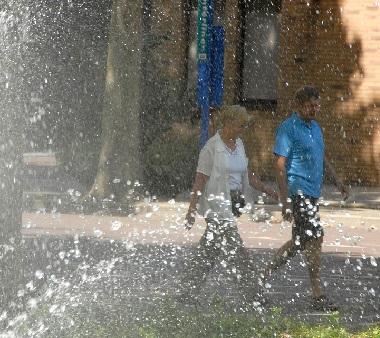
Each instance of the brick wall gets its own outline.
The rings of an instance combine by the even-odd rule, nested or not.
[[[241,83],[240,82],[241,47],[242,48],[241,42],[242,26],[242,9],[239,0],[226,0],[225,11],[226,12],[225,19],[226,36],[225,43],[225,61],[224,84],[224,93],[223,102],[226,104],[231,104],[236,103],[239,93]]]
[[[251,110],[255,123],[244,137],[249,157],[253,160],[255,171],[264,179],[274,179],[273,157],[272,152],[275,132],[279,124],[291,113],[293,105],[292,100],[295,90],[305,84],[313,85],[321,89],[322,103],[320,115],[318,120],[324,131],[327,154],[333,162],[335,168],[341,177],[351,183],[378,187],[380,183],[380,51],[380,28],[378,28],[380,9],[376,2],[367,0],[283,0],[281,16],[282,23],[280,45],[278,93],[278,105],[275,111]],[[155,2],[157,19],[154,28],[158,32],[166,32],[168,27],[174,27],[174,36],[157,50],[159,59],[167,65],[165,69],[173,80],[186,77],[186,26],[187,22],[185,1],[180,0],[172,1]],[[242,0],[225,0],[225,24],[226,30],[224,96],[224,104],[238,103],[241,87],[241,64],[243,17]],[[170,51],[170,57],[166,54]]]
[[[322,91],[322,106],[319,121],[324,130],[327,153],[334,162],[336,169],[342,177],[353,183],[375,186],[379,185],[380,126],[378,120],[380,116],[379,94],[380,86],[380,32],[378,28],[380,9],[373,1],[342,0],[338,1],[330,0],[309,2],[298,0],[298,1],[283,1],[282,33],[279,88],[279,103],[278,114],[289,109],[289,99],[296,88],[307,83],[317,86]]]
[[[339,175],[352,184],[378,186],[380,181],[380,33],[378,26],[380,14],[380,7],[372,1],[341,0],[282,1],[282,23],[280,49],[278,95],[278,105],[276,111],[252,111],[256,121],[255,125],[245,137],[248,150],[257,171],[264,179],[273,179],[274,175],[272,150],[274,134],[277,127],[292,111],[292,100],[295,90],[305,84],[314,85],[322,91],[322,106],[318,121],[324,130],[326,151]]]

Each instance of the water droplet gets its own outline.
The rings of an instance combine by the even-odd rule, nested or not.
[[[93,233],[94,233],[94,236],[99,238],[100,237],[103,235],[103,231],[96,229],[95,229]]]
[[[299,246],[301,244],[300,241],[300,236],[296,236],[295,243],[296,246]]]
[[[111,225],[111,229],[112,231],[116,231],[120,229],[122,224],[122,222],[120,221],[112,221]]]
[[[208,232],[206,236],[206,240],[208,241],[212,241],[214,238],[214,236],[212,232]]]
[[[37,270],[35,273],[36,278],[38,279],[42,279],[44,275],[44,274],[41,270]]]

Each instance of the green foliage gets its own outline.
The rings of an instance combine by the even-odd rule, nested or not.
[[[167,300],[132,313],[122,308],[114,308],[95,303],[90,306],[71,306],[67,303],[64,310],[52,311],[52,304],[41,304],[33,313],[29,313],[25,320],[13,333],[18,337],[28,337],[32,336],[45,337],[82,337],[101,338],[105,337],[120,338],[157,338],[161,337],[170,338],[202,338],[206,337],[215,338],[226,337],[253,338],[353,338],[380,338],[380,328],[379,324],[372,326],[357,334],[350,333],[341,322],[339,313],[325,316],[324,322],[317,324],[305,323],[285,316],[280,308],[273,308],[264,313],[252,309],[246,312],[236,309],[232,309],[225,303],[216,298],[209,307],[189,307]]]
[[[283,316],[281,308],[273,308],[265,315],[259,312],[251,311],[244,313],[237,311],[231,311],[225,312],[223,303],[214,303],[205,314],[205,309],[186,309],[175,306],[167,306],[158,315],[155,315],[156,320],[143,328],[141,326],[139,332],[140,337],[147,338],[170,337],[187,338],[210,337],[214,338],[221,337],[230,337],[249,338],[253,337],[262,338],[276,337],[285,338],[380,338],[380,329],[378,324],[358,334],[353,334],[348,332],[341,322],[339,312],[326,316],[323,323],[319,324],[304,323],[294,319]]]
[[[86,187],[91,187],[96,174],[97,167],[98,167],[100,147],[100,138],[95,135],[87,135],[86,137],[78,138],[69,138],[65,141],[60,143],[64,146],[57,150],[57,155],[63,165],[65,172],[71,177],[77,179],[80,183]]]
[[[316,338],[346,338],[353,337],[343,326],[340,321],[340,317],[338,312],[337,312],[325,317],[325,323],[317,325],[313,325],[302,323],[297,323],[296,325],[292,324],[291,335],[292,338],[301,338],[305,337]]]
[[[358,334],[358,335],[353,336],[356,338],[380,338],[380,323],[379,323],[370,327],[363,332]]]
[[[185,135],[183,136],[172,134],[158,139],[150,145],[144,155],[144,161],[146,168],[146,173],[148,190],[153,194],[172,197],[180,193],[191,189],[195,176],[198,154],[199,156],[199,140],[198,136]]]

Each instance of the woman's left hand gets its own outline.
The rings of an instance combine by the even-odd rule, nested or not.
[[[276,191],[275,191],[271,189],[267,189],[266,193],[277,202],[279,202],[279,197]]]
[[[186,228],[186,229],[190,230],[192,227],[195,221],[195,216],[196,210],[190,207],[185,218],[184,224]]]

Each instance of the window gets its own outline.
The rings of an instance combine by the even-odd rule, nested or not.
[[[244,50],[242,70],[242,84],[241,101],[247,105],[258,108],[268,108],[274,106],[277,101],[278,67],[280,30],[281,14],[280,15],[281,4],[281,0],[271,1],[252,1],[246,5],[246,9],[244,37]]]

